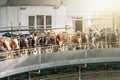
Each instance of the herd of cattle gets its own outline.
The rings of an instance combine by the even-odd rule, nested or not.
[[[0,54],[5,52],[5,59],[10,57],[11,59],[11,54],[14,53],[16,57],[19,57],[24,56],[30,54],[35,54],[48,53],[67,50],[86,49],[99,48],[103,48],[107,46],[107,48],[111,48],[118,47],[120,46],[119,43],[119,33],[113,32],[106,32],[105,30],[97,31],[89,31],[89,33],[85,33],[78,31],[73,34],[69,34],[67,31],[63,31],[58,33],[54,33],[56,32],[52,30],[49,30],[45,32],[36,32],[32,34],[24,34],[18,35],[7,33],[3,35],[0,38],[0,51],[3,51]]]

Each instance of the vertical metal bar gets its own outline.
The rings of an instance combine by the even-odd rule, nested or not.
[[[10,80],[10,77],[8,75],[7,80]]]
[[[29,80],[31,80],[30,72],[28,72],[29,76]]]
[[[79,80],[81,80],[81,67],[79,65]]]
[[[12,21],[11,24],[11,34],[13,34],[12,29]],[[11,36],[12,38],[12,35]]]
[[[108,33],[109,32],[105,31],[105,44],[103,45],[108,45],[109,47],[109,42],[107,41],[108,37],[107,39]]]
[[[113,17],[113,30],[111,31],[114,31],[114,14]]]
[[[86,60],[88,56],[87,53],[87,48],[85,51],[85,58]]]
[[[8,4],[6,7],[6,14],[7,24],[7,28],[8,26],[8,16],[9,18],[8,13]],[[7,5],[8,3],[8,1],[10,0],[7,0]]]

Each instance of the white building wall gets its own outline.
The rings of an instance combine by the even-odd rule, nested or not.
[[[54,15],[54,9],[52,7],[48,7],[40,6],[41,7],[37,6],[31,6],[33,7],[29,6],[24,7],[27,9],[23,10],[19,10],[20,14],[20,22],[22,26],[28,26],[28,16],[32,16],[41,15],[52,15],[53,21],[52,20],[53,23],[51,24],[54,24],[54,17],[53,19]]]
[[[0,7],[0,27],[5,27],[18,26],[18,18],[17,15],[18,17],[17,8],[16,7]]]
[[[7,12],[8,16],[8,26],[11,26],[9,27],[14,26],[18,26],[18,11],[17,7],[8,7],[8,14]]]
[[[54,9],[54,7],[50,6],[10,6],[8,7],[1,7],[0,10],[0,27],[9,27],[14,26],[18,27],[20,23],[22,27],[23,26],[28,26],[28,16],[44,15],[52,15],[52,27],[55,28],[65,27],[66,10],[66,7],[64,6],[59,7],[58,9]],[[22,9],[20,8],[22,7]]]
[[[66,8],[63,6],[57,9],[52,8],[54,7],[46,6],[34,6],[30,7],[32,6],[27,6],[25,10],[20,10],[21,21],[20,19],[21,22],[20,22],[22,26],[28,26],[28,16],[43,15],[52,15],[52,23],[53,27],[60,27],[65,25],[66,12]]]
[[[0,27],[6,27],[7,25],[7,15],[6,11],[7,7],[0,7]]]

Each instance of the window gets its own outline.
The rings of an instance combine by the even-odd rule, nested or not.
[[[46,25],[51,25],[51,16],[46,16]]]
[[[37,18],[37,30],[44,31],[43,28],[44,30],[44,15],[37,15],[36,20]]]
[[[40,15],[42,16],[38,15],[37,18],[37,25],[44,25],[44,15]]]
[[[51,28],[52,27],[51,23],[52,23],[51,19],[52,20],[51,16],[46,16],[46,28]]]
[[[52,28],[52,16],[50,15],[38,15],[34,16],[29,16],[29,29],[35,29],[39,31],[44,31],[45,28]]]
[[[35,21],[35,17],[33,16],[29,16],[29,26],[34,26]]]
[[[30,31],[28,32],[33,33],[34,32],[35,20],[35,16],[30,16],[28,17],[29,19],[29,27]]]

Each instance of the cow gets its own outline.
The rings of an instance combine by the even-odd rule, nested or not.
[[[70,43],[68,47],[68,50],[73,50],[77,48],[78,50],[78,46],[80,50],[81,46],[81,41],[82,37],[81,39],[81,33],[77,32],[69,36]]]
[[[6,59],[11,58],[13,58],[15,54],[16,54],[14,50],[19,50],[20,48],[19,47],[19,43],[17,38],[13,38],[5,37],[0,37],[0,46],[1,44],[0,49],[2,51],[6,53],[4,54],[6,58]]]
[[[5,50],[10,50],[19,49],[19,44],[17,38],[12,39],[14,38],[4,37],[0,37],[0,42],[5,46],[3,47],[7,49]]]
[[[56,41],[57,45],[60,45],[60,48],[62,51],[67,50],[67,45],[70,41],[70,39],[68,33],[69,32],[64,31],[63,32],[59,32],[56,36]]]
[[[117,34],[114,32],[108,32],[107,35],[107,43],[109,48],[112,48],[110,47],[115,48],[116,46],[117,38]]]

